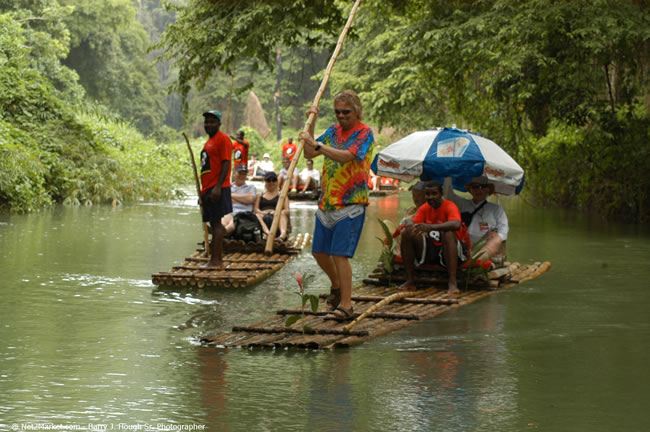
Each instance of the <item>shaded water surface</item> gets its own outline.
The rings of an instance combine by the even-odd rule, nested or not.
[[[254,322],[278,309],[297,305],[295,271],[318,275],[308,290],[316,294],[327,290],[328,284],[309,254],[303,254],[261,285],[242,290],[198,291],[156,288],[149,280],[152,272],[168,270],[192,251],[201,237],[200,221],[192,201],[155,205],[65,208],[29,215],[0,215],[0,430],[23,430],[30,424],[50,423],[79,429],[102,423],[115,429],[166,430],[192,425],[208,430],[253,430],[438,431],[461,430],[646,431],[650,376],[650,293],[650,235],[639,227],[594,220],[567,212],[534,210],[517,199],[503,201],[510,218],[509,258],[524,263],[550,259],[552,271],[526,284],[356,347],[335,352],[235,350],[223,351],[199,345],[199,336]],[[409,200],[405,195],[373,200],[353,267],[358,281],[374,267],[379,251],[377,218],[397,220]],[[315,205],[295,204],[292,221],[296,232],[312,232]]]

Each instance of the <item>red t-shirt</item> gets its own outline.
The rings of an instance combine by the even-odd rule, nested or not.
[[[242,141],[246,144],[240,144],[237,140],[232,143],[233,152],[232,157],[232,161],[231,170],[241,164],[248,165],[248,153],[249,145],[248,141],[244,140]]]
[[[438,209],[433,208],[427,203],[421,205],[412,219],[414,223],[438,224],[455,220],[461,221],[460,212],[456,204],[449,200],[444,200]],[[470,245],[469,237],[467,233],[467,228],[461,223],[461,228],[454,232],[459,240],[467,245]]]
[[[214,136],[208,139],[201,153],[201,184],[202,182],[201,194],[203,194],[209,189],[217,184],[221,171],[222,162],[231,160],[232,147],[232,142],[225,133],[218,131]],[[229,171],[225,177],[221,188],[231,187],[230,178],[230,171],[231,167],[229,167]]]
[[[297,147],[296,144],[287,142],[283,145],[282,149],[282,153],[283,157],[289,158],[291,161],[295,155]]]

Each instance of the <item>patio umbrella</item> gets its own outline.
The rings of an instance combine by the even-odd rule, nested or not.
[[[478,135],[454,128],[445,128],[415,132],[386,147],[377,154],[371,167],[378,176],[396,178],[406,181],[411,181],[418,176],[421,180],[441,179],[452,176],[454,187],[464,192],[464,185],[475,177],[484,176],[495,185],[495,192],[502,194],[520,193],[524,183],[524,170],[505,151],[492,141]]]

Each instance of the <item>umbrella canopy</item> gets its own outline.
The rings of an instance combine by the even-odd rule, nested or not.
[[[422,180],[439,179],[452,176],[455,189],[464,190],[464,185],[474,177],[484,176],[495,185],[495,192],[503,194],[519,193],[524,183],[524,170],[505,151],[492,141],[478,135],[454,128],[444,128],[413,133],[388,146],[377,154],[370,168],[379,176],[397,178],[408,182],[419,176]]]

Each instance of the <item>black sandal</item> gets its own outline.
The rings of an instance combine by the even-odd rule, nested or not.
[[[326,298],[326,302],[329,307],[329,310],[332,311],[336,310],[336,309],[340,303],[341,299],[341,290],[339,289],[335,289],[331,288],[330,293]]]
[[[350,309],[346,309],[340,306],[339,306],[330,313],[325,316],[325,320],[348,321],[354,319],[354,312],[351,306]]]

